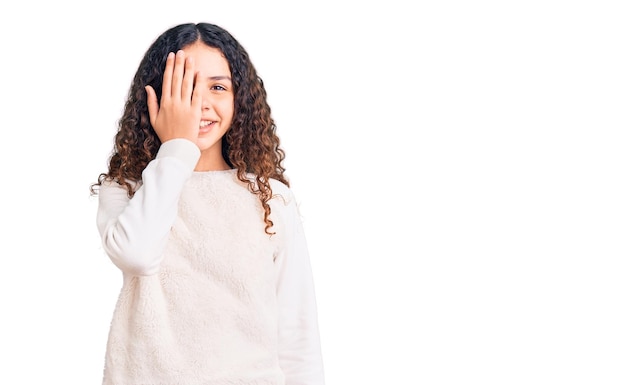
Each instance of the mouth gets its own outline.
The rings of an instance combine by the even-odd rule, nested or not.
[[[216,122],[215,121],[205,120],[200,121],[199,130],[200,133],[204,133],[208,132],[211,128]]]

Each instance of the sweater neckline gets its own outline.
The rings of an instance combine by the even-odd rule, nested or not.
[[[237,169],[232,168],[234,169],[221,170],[217,170],[197,171],[193,170],[193,175],[206,175],[223,174],[227,174],[232,173],[237,171]]]

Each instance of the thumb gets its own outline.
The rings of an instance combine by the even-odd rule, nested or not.
[[[157,100],[156,93],[153,88],[148,84],[145,88],[147,95],[147,105],[151,124],[152,124],[153,128],[158,114],[159,108]]]

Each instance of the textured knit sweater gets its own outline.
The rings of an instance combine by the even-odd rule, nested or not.
[[[275,180],[270,180],[274,196],[270,202],[274,234],[271,238],[264,231],[263,213],[259,199],[237,178],[235,170],[199,172],[193,171],[200,154],[196,145],[186,139],[174,139],[163,144],[156,157],[146,168],[133,198],[129,199],[125,189],[116,183],[107,183],[100,187],[97,224],[106,254],[123,273],[123,284],[112,318],[106,350],[103,385],[323,385],[324,381],[313,280],[307,246],[295,199],[290,188]]]

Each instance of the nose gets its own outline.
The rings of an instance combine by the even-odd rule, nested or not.
[[[201,106],[202,110],[208,110],[212,108],[213,101],[214,95],[211,94],[210,90],[206,90],[208,91],[202,92],[201,98],[202,96],[202,101]]]
[[[209,110],[211,106],[211,102],[209,97],[208,95],[204,95],[202,98],[202,105],[201,103],[202,110]]]

